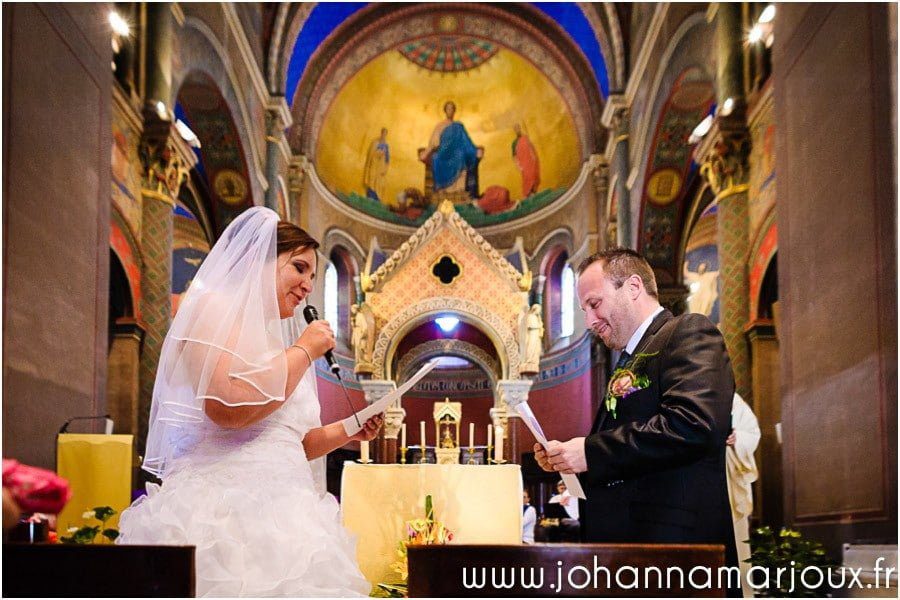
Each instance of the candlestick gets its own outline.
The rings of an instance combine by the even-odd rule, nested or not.
[[[494,461],[499,464],[503,462],[503,445],[504,431],[502,425],[497,427],[496,437],[495,454]]]
[[[420,421],[420,438],[421,442],[420,443],[422,449],[423,455],[425,450],[426,444],[426,436],[425,421]]]
[[[474,447],[474,423],[470,421],[469,426],[469,445],[470,453],[471,453]]]
[[[360,441],[360,454],[361,452],[360,461],[362,463],[366,463],[370,462],[369,459],[369,441]]]
[[[493,425],[488,423],[487,428],[487,446],[490,447],[492,446],[492,433]]]
[[[406,423],[404,422],[401,427],[401,448],[405,448],[407,447],[406,442]]]

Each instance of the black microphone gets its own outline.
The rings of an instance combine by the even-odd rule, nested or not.
[[[329,350],[324,353],[324,357],[328,364],[332,373],[340,380],[340,368],[335,359],[331,350]],[[316,308],[310,305],[306,305],[303,310],[303,314],[305,319],[308,324],[320,319]]]

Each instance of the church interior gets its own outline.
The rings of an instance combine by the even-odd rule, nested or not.
[[[897,559],[897,4],[789,3],[121,3],[19,4],[3,5],[3,458],[64,474],[63,436],[69,433],[125,440],[118,479],[128,488],[125,500],[95,498],[121,512],[152,478],[140,469],[162,343],[195,274],[228,225],[249,207],[266,206],[319,240],[317,279],[309,300],[333,326],[339,377],[321,360],[315,365],[322,424],[345,419],[405,384],[427,363],[437,365],[386,411],[384,426],[372,442],[353,441],[327,455],[327,490],[340,499],[346,528],[370,541],[369,511],[390,512],[407,489],[412,498],[395,517],[398,526],[422,504],[423,485],[460,543],[520,543],[523,489],[538,513],[537,542],[577,542],[549,514],[560,476],[538,468],[534,435],[516,407],[525,401],[549,439],[566,440],[589,433],[617,358],[587,329],[576,292],[576,268],[589,254],[620,246],[639,251],[652,267],[665,309],[705,314],[724,336],[737,390],[759,422],[749,527],[789,528],[822,545],[834,564],[851,561],[854,549],[876,548]],[[385,578],[397,539],[360,543],[360,567],[374,583]],[[436,465],[477,473],[441,482]],[[474,527],[453,512],[469,510],[492,522]],[[67,510],[77,518],[88,505],[73,500]]]

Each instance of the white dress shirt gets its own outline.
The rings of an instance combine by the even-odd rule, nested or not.
[[[646,332],[655,317],[665,309],[661,306],[657,306],[659,307],[648,317],[641,324],[636,330],[626,345],[625,350],[629,355],[633,355],[637,345]]]

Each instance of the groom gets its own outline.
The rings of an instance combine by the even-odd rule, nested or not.
[[[737,565],[725,470],[725,441],[729,434],[734,378],[722,336],[705,316],[690,313],[676,317],[660,306],[654,273],[644,258],[633,250],[617,248],[591,255],[578,268],[577,294],[589,329],[611,349],[623,352],[610,383],[614,398],[605,393],[589,435],[563,442],[549,441],[547,452],[535,444],[536,459],[544,470],[578,474],[588,499],[581,506],[584,542],[612,543],[710,543],[726,545],[726,565]]]

